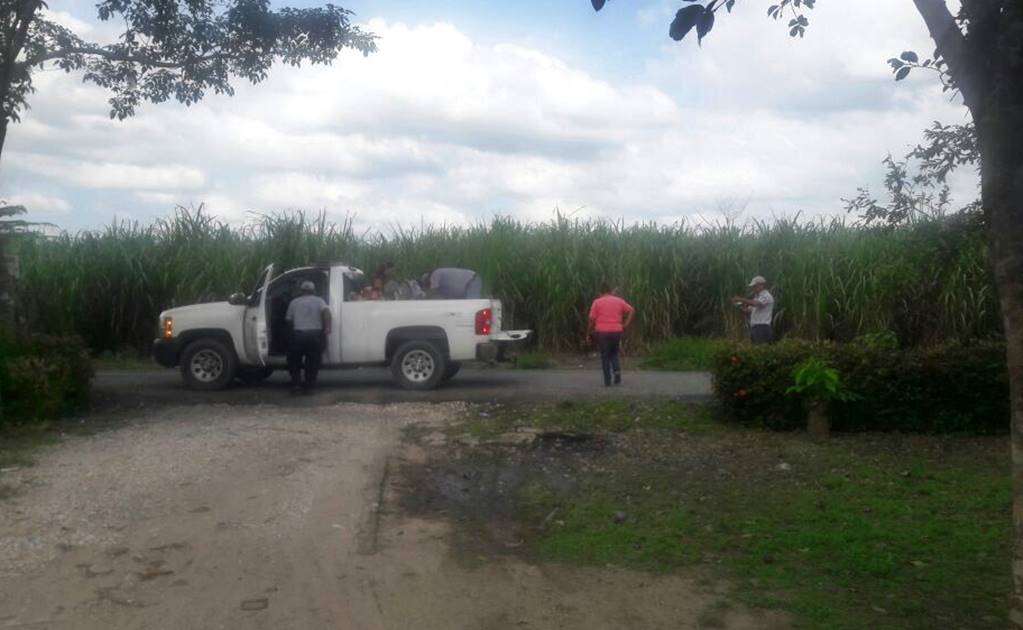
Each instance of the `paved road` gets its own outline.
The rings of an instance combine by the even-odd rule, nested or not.
[[[454,379],[437,390],[425,392],[408,391],[396,386],[385,369],[366,369],[323,372],[316,392],[308,396],[289,396],[287,374],[276,373],[264,383],[254,386],[237,385],[221,392],[195,392],[185,388],[177,370],[165,369],[129,370],[101,370],[97,375],[93,390],[94,406],[99,409],[176,404],[277,404],[291,406],[317,406],[346,402],[375,403],[467,401],[522,402],[532,400],[573,400],[609,397],[668,396],[696,402],[708,400],[711,394],[710,374],[698,372],[625,372],[623,386],[602,388],[599,373],[593,370],[562,369],[529,371],[500,368],[466,367]]]

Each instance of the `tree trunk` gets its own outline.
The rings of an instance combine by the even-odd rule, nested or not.
[[[1023,57],[1020,53],[1019,43],[1023,28],[1023,2],[1012,0],[977,2],[969,6],[966,35],[953,17],[945,0],[913,0],[976,123],[981,160],[982,202],[989,230],[990,258],[995,274],[1006,342],[1011,414],[1011,457],[1013,492],[1013,564],[1014,590],[1010,613],[1010,626],[1023,630],[1023,78]]]
[[[0,115],[0,158],[2,158],[3,149],[5,142],[9,119],[1,114]]]
[[[812,439],[820,441],[827,440],[830,436],[830,421],[829,417],[828,402],[811,400],[806,402],[807,418],[807,431]]]
[[[992,260],[999,292],[1007,345],[1007,358],[1010,387],[1012,427],[1011,432],[1012,462],[1014,548],[1013,571],[1015,585],[1012,618],[1015,627],[1023,628],[1023,159],[1001,170],[1003,183],[997,187],[1000,195],[987,195],[989,177],[984,176],[984,204],[989,210],[991,221]]]
[[[14,336],[16,328],[16,316],[15,303],[16,281],[14,270],[17,265],[17,259],[13,256],[5,255],[2,249],[2,237],[0,237],[0,337],[7,336]]]
[[[977,121],[982,160],[982,201],[989,222],[992,262],[998,289],[1006,341],[1011,403],[1011,446],[1012,460],[1014,551],[1013,560],[1014,592],[1011,614],[1012,627],[1023,628],[1023,136],[1023,102],[1007,103],[1003,101],[998,108],[990,107],[984,121]]]

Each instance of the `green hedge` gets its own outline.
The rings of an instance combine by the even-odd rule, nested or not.
[[[20,339],[0,339],[0,425],[50,420],[78,410],[87,402],[93,371],[89,354],[81,338],[73,336],[60,337],[41,335],[31,335]]]
[[[779,429],[795,429],[805,425],[805,416],[799,399],[785,392],[792,383],[792,369],[811,355],[826,360],[840,371],[843,383],[856,396],[855,400],[831,403],[832,428],[837,431],[878,431],[1004,433],[1008,430],[1010,419],[1008,385],[1004,344],[992,342],[904,350],[885,348],[883,344],[861,343],[840,344],[811,342],[792,339],[768,346],[733,345],[717,356],[713,370],[715,394],[730,416],[740,421],[760,424]]]

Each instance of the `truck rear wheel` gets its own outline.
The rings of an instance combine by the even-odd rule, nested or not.
[[[183,352],[180,364],[181,373],[185,383],[190,389],[209,391],[224,389],[235,377],[237,370],[237,360],[233,350],[222,342],[214,339],[200,339],[188,345]]]
[[[447,363],[443,355],[434,344],[424,341],[411,341],[405,343],[398,348],[393,357],[391,365],[392,376],[397,383],[406,389],[417,390],[428,390],[436,388],[441,382],[448,368]]]

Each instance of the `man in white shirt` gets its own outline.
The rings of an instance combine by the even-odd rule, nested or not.
[[[423,276],[421,285],[431,298],[438,299],[479,299],[481,295],[482,282],[477,273],[472,270],[456,268],[439,268]]]
[[[315,385],[325,344],[325,335],[329,335],[331,326],[331,316],[329,307],[325,301],[315,294],[315,284],[310,281],[303,281],[300,287],[301,295],[290,302],[285,317],[290,329],[290,335],[287,359],[293,392],[302,391],[307,392]],[[302,380],[303,366],[304,370],[304,384]]]
[[[754,276],[748,287],[752,288],[754,297],[750,299],[739,296],[732,298],[736,304],[744,306],[748,310],[750,319],[750,332],[752,344],[773,344],[774,338],[772,326],[774,298],[766,289],[767,282],[763,276]]]

